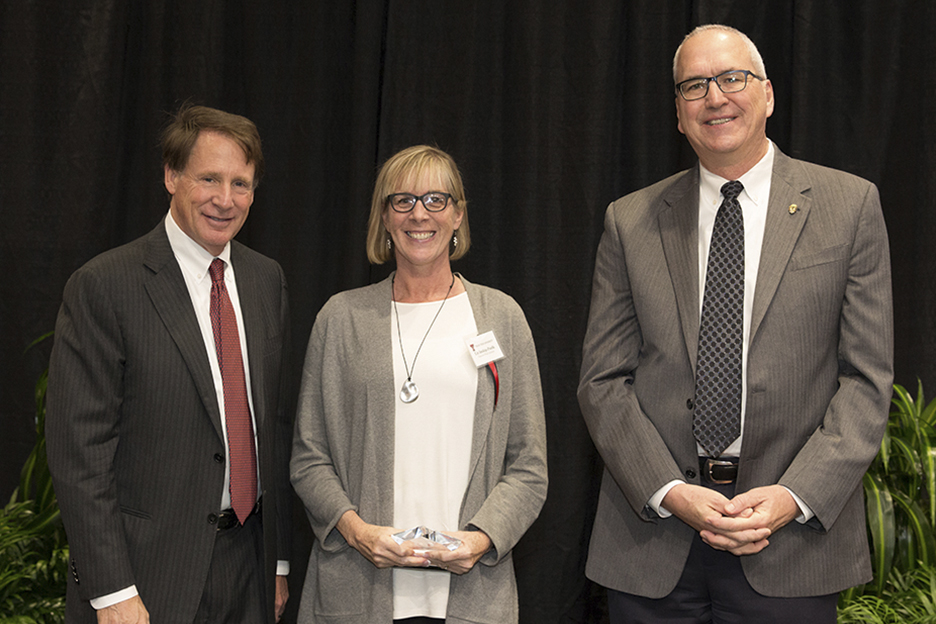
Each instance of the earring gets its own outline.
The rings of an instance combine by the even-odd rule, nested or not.
[[[386,240],[386,245],[388,250],[392,250],[392,239],[388,236]]]
[[[458,242],[457,233],[453,234],[453,241],[452,239],[453,248],[457,248]]]

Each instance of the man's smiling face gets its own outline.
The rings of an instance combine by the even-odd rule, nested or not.
[[[679,132],[685,134],[704,167],[720,175],[722,171],[743,173],[759,161],[767,150],[766,121],[773,111],[774,101],[771,82],[750,77],[745,90],[728,94],[723,93],[716,84],[710,81],[707,95],[699,100],[687,101],[677,94],[676,103]],[[755,70],[747,47],[742,39],[733,33],[717,30],[708,30],[695,35],[684,43],[678,59],[676,83],[692,78],[707,78],[731,70]],[[723,175],[732,179],[737,176]]]
[[[254,197],[254,164],[248,164],[243,150],[237,142],[221,133],[203,130],[198,137],[183,171],[174,171],[167,166],[165,170],[165,186],[172,196],[170,211],[175,221],[186,234],[214,256],[219,255],[244,224]]]

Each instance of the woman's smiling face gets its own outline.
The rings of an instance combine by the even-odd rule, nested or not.
[[[429,212],[421,201],[416,201],[414,208],[406,213],[395,212],[387,202],[383,214],[384,225],[392,239],[398,269],[410,269],[418,273],[442,268],[448,271],[449,265],[450,244],[454,232],[461,224],[462,212],[452,197],[443,211]],[[392,188],[392,193],[409,193],[418,197],[432,191],[451,193],[450,189],[446,188],[439,173],[430,168],[415,176],[409,176],[398,181]]]

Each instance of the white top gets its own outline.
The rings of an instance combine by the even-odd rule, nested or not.
[[[748,346],[750,334],[750,320],[764,233],[775,149],[770,141],[768,150],[761,160],[738,179],[745,188],[738,197],[742,211],[744,226],[745,268],[744,280],[741,427],[742,434],[722,453],[726,456],[739,457],[746,411],[747,382],[746,378]],[[721,187],[727,180],[709,171],[700,164],[698,235],[699,285],[699,310],[700,318],[704,291],[709,248],[716,215],[722,202]],[[663,518],[673,515],[670,511],[661,506],[666,494],[676,485],[685,481],[674,479],[655,492],[648,502],[649,506]],[[705,456],[704,450],[697,445],[699,456]]]
[[[220,411],[225,451],[225,470],[223,490],[220,494],[218,510],[223,510],[232,507],[229,488],[230,468],[222,380],[216,352],[210,314],[211,279],[208,268],[215,257],[183,232],[169,212],[165,220],[166,232],[173,254],[179,265],[198,320],[200,331],[204,340]],[[235,314],[244,366],[245,379],[256,448],[256,426],[252,398],[245,332],[236,284],[235,272],[230,260],[230,241],[218,257],[225,262],[224,280]],[[138,595],[137,587],[133,585],[117,592],[90,599],[92,607],[99,610]],[[289,561],[277,561],[277,574],[286,575],[289,571]],[[258,460],[258,491],[260,481]]]
[[[774,156],[773,142],[768,142],[768,151],[760,161],[738,179],[745,187],[738,198],[743,213],[745,262],[744,275],[742,362],[741,434],[722,454],[735,457],[740,456],[746,410],[747,384],[747,361],[754,295],[765,228]],[[700,316],[705,287],[705,282],[709,249],[716,216],[723,199],[721,188],[728,180],[708,171],[700,163],[699,220],[698,224]],[[705,455],[704,451],[699,447],[700,456]]]
[[[396,310],[391,316],[395,403],[394,472],[394,527],[405,530],[422,525],[434,530],[459,531],[459,514],[467,486],[478,374],[464,340],[478,334],[467,292],[445,300],[423,303],[396,303]],[[446,618],[451,573],[435,568],[393,568],[394,605],[393,618],[425,617]],[[398,392],[407,378],[403,354],[419,392],[417,400],[408,404],[402,402]],[[403,340],[402,355],[397,328],[397,311]]]
[[[744,286],[743,321],[741,435],[723,452],[723,456],[740,457],[746,411],[748,354],[754,295],[765,230],[775,152],[773,142],[768,142],[768,150],[761,160],[738,179],[744,188],[738,199],[742,210],[744,225],[745,267]],[[715,219],[722,201],[721,188],[728,180],[709,171],[700,164],[698,240],[699,250],[699,312],[700,316],[705,287],[705,282],[709,249]],[[671,488],[684,481],[675,480],[666,484],[652,496],[647,504],[662,517],[673,515],[660,504]],[[812,511],[798,495],[786,488],[796,501],[801,513],[795,520],[804,524],[814,515]],[[706,455],[700,445],[698,451],[700,456]]]
[[[230,484],[230,466],[223,384],[214,338],[210,310],[212,280],[208,270],[215,257],[181,230],[170,211],[165,220],[167,234],[174,256],[178,262],[193,304],[209,362],[220,413],[225,451],[225,472],[223,489],[219,503],[219,510],[231,509]],[[256,438],[256,423],[252,398],[250,372],[247,356],[247,348],[245,331],[237,287],[235,270],[230,260],[230,241],[218,256],[225,264],[224,281],[235,314],[244,370],[248,401],[255,440],[255,448],[259,448]],[[260,481],[258,460],[258,491]]]

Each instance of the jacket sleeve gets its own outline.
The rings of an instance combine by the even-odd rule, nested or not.
[[[314,534],[324,551],[335,551],[348,547],[347,543],[335,527],[343,514],[349,510],[357,510],[339,478],[334,462],[326,419],[325,395],[323,390],[327,344],[329,303],[318,316],[311,332],[302,373],[290,464],[290,478],[295,491],[303,502]]]
[[[893,382],[893,318],[888,240],[877,189],[866,182],[847,263],[847,276],[838,327],[838,385],[821,423],[798,453],[780,480],[780,484],[788,487],[805,501],[825,530],[829,530],[859,484],[865,471],[877,452],[887,420]]]
[[[81,269],[67,283],[56,325],[55,341],[50,363],[46,429],[49,464],[69,541],[73,572],[80,580],[78,591],[85,600],[112,593],[135,584],[117,500],[113,461],[119,440],[119,411],[123,396],[123,366],[125,355],[120,326],[108,292],[92,271]]]
[[[280,288],[280,323],[282,339],[282,354],[279,371],[275,437],[276,449],[275,457],[276,463],[275,469],[277,496],[277,560],[282,561],[289,561],[292,553],[292,519],[291,508],[292,494],[289,482],[289,458],[292,436],[292,427],[295,411],[294,398],[295,387],[292,381],[293,377],[289,373],[291,346],[291,334],[287,284],[281,268],[277,265]]]
[[[609,206],[605,218],[604,231],[597,251],[588,324],[583,349],[578,399],[589,433],[609,472],[633,509],[645,519],[654,518],[646,506],[652,495],[669,481],[684,479],[678,465],[656,427],[644,411],[635,391],[634,382],[642,349],[646,347],[639,318],[622,231],[625,227],[618,222],[618,215],[625,211],[624,199]],[[661,327],[660,319],[672,314],[673,310],[652,310],[658,318],[650,320]],[[669,327],[678,333],[675,320]],[[657,290],[664,290],[660,285],[652,285]]]

